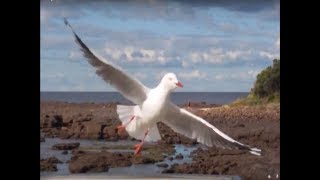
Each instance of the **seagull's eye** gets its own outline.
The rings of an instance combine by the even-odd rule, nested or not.
[[[169,78],[170,82],[172,79],[170,76]]]

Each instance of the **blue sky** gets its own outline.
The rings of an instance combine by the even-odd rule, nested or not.
[[[248,92],[252,88],[256,75],[263,69],[272,64],[272,59],[280,57],[280,8],[279,1],[249,0],[238,1],[234,0],[226,1],[181,1],[177,0],[167,1],[142,0],[138,1],[87,1],[81,0],[59,1],[42,0],[40,13],[41,31],[41,64],[40,78],[41,82],[40,91],[116,91],[96,75],[94,69],[86,62],[74,40],[70,30],[63,24],[63,17],[67,17],[70,23],[78,34],[88,46],[101,56],[120,67],[151,88],[157,85],[161,77],[167,72],[174,72],[180,81],[184,84],[184,88],[178,91],[235,92]]]

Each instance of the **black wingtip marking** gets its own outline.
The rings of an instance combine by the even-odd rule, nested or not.
[[[82,41],[74,30],[73,28],[68,21],[66,17],[64,17],[64,22],[66,26],[69,26],[75,38],[76,43],[80,45],[81,51],[85,52],[84,53],[84,55],[87,54],[93,55],[93,54],[90,50]]]
[[[67,19],[65,18],[67,17],[63,17],[65,25],[69,24],[68,23]]]

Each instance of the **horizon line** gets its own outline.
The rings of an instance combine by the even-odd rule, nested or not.
[[[193,93],[191,92],[200,93],[212,93],[210,92],[215,93],[251,93],[248,91],[176,91],[172,93]],[[121,93],[117,91],[40,91],[40,93],[46,92],[44,93],[50,92],[48,93],[52,92],[55,93],[59,92],[64,93],[89,93],[87,92],[92,93]]]

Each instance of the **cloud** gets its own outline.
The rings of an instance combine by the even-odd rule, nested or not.
[[[246,71],[241,71],[241,70],[236,72],[226,73],[220,73],[213,76],[213,80],[220,81],[250,81],[255,80],[257,75],[259,74],[261,70],[255,69],[251,69]]]
[[[259,54],[261,57],[265,57],[269,59],[273,59],[274,55],[268,52],[264,51],[260,51]]]
[[[280,49],[280,36],[279,36],[276,41],[275,44],[276,48],[279,49]]]
[[[62,17],[66,16],[82,40],[93,50],[111,62],[131,72],[133,76],[140,80],[144,80],[146,84],[154,85],[156,81],[148,75],[150,74],[158,80],[167,72],[174,72],[180,77],[193,85],[198,84],[198,78],[208,83],[198,85],[191,90],[205,89],[209,87],[214,90],[247,89],[257,73],[257,69],[266,67],[272,63],[269,59],[279,56],[280,41],[278,19],[278,1],[225,1],[221,0],[213,1],[144,1],[95,1],[74,0],[68,1],[54,0],[54,3],[44,0],[41,4],[40,18],[41,24],[41,76],[50,78],[41,81],[41,88],[55,90],[61,88],[66,89],[104,90],[106,84],[101,80],[93,83],[88,79],[96,76],[93,69],[87,72],[90,67],[86,61],[74,61],[78,59],[84,59],[69,29],[63,24]],[[63,73],[65,77],[61,77],[56,73]],[[85,75],[80,75],[83,71]]]
[[[221,64],[230,62],[235,61],[240,59],[245,60],[243,59],[248,59],[252,52],[251,50],[225,50],[221,48],[211,48],[206,51],[202,52],[193,52],[189,54],[189,58],[191,62],[195,63],[206,62],[204,63],[217,64]]]
[[[165,74],[166,75],[168,72],[169,74],[169,71],[163,70],[160,72],[155,74],[156,81],[157,80],[161,80]]]
[[[182,72],[178,73],[178,78],[181,77],[181,78],[186,80],[197,79],[202,79],[206,78],[206,73],[202,72],[201,72],[198,70],[194,70],[191,72]]]
[[[133,73],[133,76],[137,79],[141,81],[145,80],[147,77],[147,75],[143,73],[139,72],[135,72],[137,73]]]
[[[82,58],[83,58],[83,56],[81,52],[79,51],[71,51],[69,54],[69,59],[74,60],[78,60]]]
[[[114,61],[125,61],[139,63],[143,64],[144,63],[152,63],[165,64],[170,57],[166,56],[165,55],[163,50],[161,49],[146,49],[137,47],[129,46],[125,46],[127,47],[122,47],[118,48],[108,47],[104,49],[104,52],[107,57]]]
[[[279,58],[280,57],[279,53],[275,52],[274,53],[266,51],[260,51],[259,54],[261,57],[266,58],[270,60],[272,60],[276,58]]]

